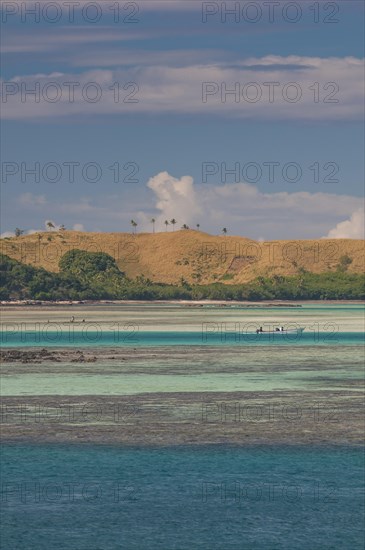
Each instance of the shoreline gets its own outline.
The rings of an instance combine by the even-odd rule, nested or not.
[[[13,301],[0,301],[0,307],[58,307],[81,306],[89,306],[110,305],[114,306],[133,305],[174,305],[186,307],[202,307],[207,306],[230,307],[234,306],[253,307],[291,307],[296,308],[305,305],[365,305],[365,300],[307,300],[303,301],[283,300],[249,301],[223,300],[91,300],[69,301],[44,301],[22,300],[17,300]]]

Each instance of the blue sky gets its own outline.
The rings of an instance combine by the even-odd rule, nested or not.
[[[2,232],[7,234],[19,226],[27,231],[43,229],[46,220],[87,231],[129,231],[131,218],[137,220],[139,231],[150,230],[150,217],[157,218],[157,230],[166,230],[163,221],[175,217],[179,224],[200,225],[206,232],[219,233],[226,226],[230,233],[258,239],[341,237],[362,238],[364,221],[360,211],[364,189],[363,74],[363,2],[277,2],[270,9],[267,2],[226,2],[228,9],[238,5],[240,11],[224,18],[224,3],[188,1],[97,2],[85,12],[85,2],[80,0],[72,21],[64,2],[59,1],[59,13],[42,0],[38,23],[30,13],[22,12],[21,2],[2,3]],[[114,22],[110,6],[119,4],[119,22]],[[39,89],[38,101],[23,90]],[[35,168],[38,177],[26,171]],[[70,81],[75,95],[71,101]]]

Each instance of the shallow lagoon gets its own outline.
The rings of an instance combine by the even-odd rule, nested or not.
[[[306,327],[306,333],[332,332],[334,323],[335,332],[365,332],[364,306],[359,304],[343,305],[305,304],[300,307],[269,307],[239,306],[219,307],[212,305],[201,308],[172,304],[141,303],[135,304],[124,304],[76,305],[73,306],[15,307],[3,308],[1,322],[2,332],[11,331],[33,331],[35,326],[54,332],[56,328],[69,333],[69,321],[74,315],[75,321],[72,331],[83,330],[82,320],[89,324],[91,333],[93,330],[92,323],[97,324],[98,331],[115,332],[130,324],[130,331],[134,326],[141,334],[147,331],[162,332],[202,332],[202,325],[209,323],[223,324],[223,330],[232,331],[236,330],[235,323],[240,323],[239,327],[251,331],[260,326],[287,326],[291,323],[295,326]]]
[[[359,446],[363,434],[362,399],[364,314],[362,306],[306,304],[303,308],[187,308],[174,305],[110,305],[5,309],[2,317],[3,347],[27,352],[43,346],[57,357],[40,361],[14,361],[3,364],[2,385],[5,407],[2,478],[6,488],[2,513],[3,543],[7,549],[50,550],[120,550],[186,550],[190,549],[231,550],[323,550],[358,549],[363,547],[363,454]],[[268,338],[237,339],[237,323],[252,326],[296,323],[307,328],[301,340]],[[70,316],[75,315],[74,333],[79,337],[69,342]],[[202,323],[209,323],[209,338],[203,339]],[[54,324],[62,325],[61,337],[55,338]],[[84,360],[69,358],[79,350]],[[79,322],[84,318],[87,328],[86,336]],[[34,343],[29,339],[37,325]]]
[[[134,395],[142,393],[197,392],[261,392],[279,390],[301,391],[341,389],[362,392],[363,364],[363,348],[357,345],[339,346],[319,346],[314,349],[308,345],[292,347],[251,346],[246,349],[221,347],[207,349],[201,346],[182,347],[176,345],[173,349],[166,347],[140,348],[123,352],[123,348],[114,348],[108,352],[114,358],[108,360],[107,356],[94,348],[89,349],[94,363],[68,362],[66,354],[58,348],[60,360],[55,363],[45,361],[41,364],[28,363],[24,365],[16,363],[3,368],[2,381],[2,396],[20,395]]]

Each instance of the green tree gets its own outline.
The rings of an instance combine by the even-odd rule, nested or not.
[[[166,221],[164,223],[166,227],[166,232],[167,230],[167,228],[169,224],[168,220],[164,220]]]
[[[173,227],[173,231],[174,231],[174,227],[176,223],[177,223],[175,219],[173,219],[175,218],[171,219],[170,223],[171,223]]]
[[[346,272],[351,264],[353,260],[347,255],[342,255],[339,260],[339,264],[337,266],[337,270],[340,272]]]
[[[155,218],[152,218],[151,221],[153,229],[153,233],[155,233],[155,220],[156,222]]]
[[[222,232],[225,236],[227,233],[227,228],[224,227],[222,230]]]
[[[21,228],[16,228],[15,231],[15,237],[19,237],[24,234],[24,230],[19,229]]]

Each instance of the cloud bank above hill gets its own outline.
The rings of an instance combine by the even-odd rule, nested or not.
[[[192,176],[175,177],[164,171],[149,179],[143,192],[132,201],[127,201],[122,194],[106,195],[102,197],[84,197],[70,201],[48,201],[46,195],[37,196],[31,193],[21,194],[12,206],[24,220],[28,216],[41,222],[45,208],[49,214],[49,219],[56,220],[55,225],[63,224],[68,228],[91,231],[125,232],[131,230],[131,218],[138,223],[137,232],[152,232],[151,218],[155,218],[155,231],[172,230],[170,225],[167,229],[164,222],[173,218],[177,221],[175,229],[179,229],[185,224],[194,229],[198,223],[201,230],[213,234],[220,234],[224,226],[230,234],[245,236],[255,239],[273,240],[277,239],[364,238],[364,217],[359,204],[363,200],[355,196],[326,193],[292,192],[262,192],[258,187],[244,182],[240,183],[220,185],[194,183]]]
[[[293,192],[262,193],[255,185],[244,183],[224,185],[194,185],[193,179],[187,175],[178,180],[166,172],[162,172],[149,180],[148,187],[154,192],[156,200],[155,207],[160,212],[156,220],[161,226],[165,220],[178,219],[178,228],[184,223],[194,228],[198,222],[204,231],[219,232],[226,226],[231,234],[245,235],[254,238],[272,239],[299,238],[317,238],[328,232],[328,228],[337,226],[328,233],[328,238],[364,238],[364,227],[361,209],[357,209],[359,202],[359,197],[323,193]],[[348,222],[337,223],[341,219],[352,216]],[[148,230],[143,217],[139,221]]]

